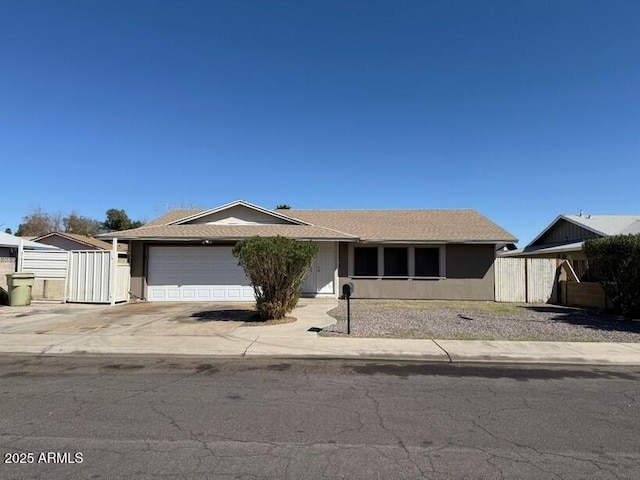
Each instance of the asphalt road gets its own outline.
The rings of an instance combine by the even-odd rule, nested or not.
[[[408,478],[530,479],[640,478],[640,368],[467,366],[369,362],[171,358],[31,357],[0,357],[0,479],[217,478],[223,479]]]

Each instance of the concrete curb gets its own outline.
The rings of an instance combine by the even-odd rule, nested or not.
[[[640,343],[535,342],[446,340],[321,337],[308,330],[312,327],[323,327],[336,322],[325,313],[334,306],[331,301],[304,305],[294,311],[298,321],[294,323],[265,327],[240,327],[227,334],[203,335],[166,335],[136,334],[125,327],[111,335],[107,332],[63,333],[0,333],[0,354],[45,356],[54,355],[161,355],[250,358],[328,359],[352,359],[379,361],[413,361],[460,364],[474,363],[549,364],[580,365],[640,366]],[[33,322],[33,329],[39,328],[40,320]],[[50,315],[43,315],[40,321],[47,322]]]
[[[592,344],[557,342],[495,342],[473,341],[373,339],[363,338],[325,338],[257,337],[253,339],[228,337],[205,338],[199,337],[182,337],[180,344],[175,337],[155,337],[144,339],[134,336],[56,336],[61,338],[55,339],[34,335],[11,335],[16,343],[0,345],[0,354],[23,354],[39,356],[62,355],[165,355],[251,358],[330,359],[399,360],[460,364],[465,363],[497,363],[640,366],[640,344]]]

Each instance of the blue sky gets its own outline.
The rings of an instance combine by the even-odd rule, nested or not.
[[[151,219],[173,206],[214,207],[240,198],[271,209],[281,202],[297,208],[475,208],[527,243],[560,213],[640,214],[640,4],[632,1],[426,1],[72,1],[0,1],[0,225],[14,229],[35,205],[52,212],[75,212],[102,220],[108,208],[124,208],[132,218]]]

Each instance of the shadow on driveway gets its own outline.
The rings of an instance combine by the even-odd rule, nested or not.
[[[640,321],[627,319],[596,310],[591,310],[580,308],[576,308],[553,306],[525,306],[524,309],[542,313],[551,314],[548,319],[554,322],[559,322],[581,326],[588,329],[607,331],[614,331],[640,334]]]
[[[255,310],[251,309],[226,309],[222,308],[217,310],[206,310],[193,312],[189,317],[198,322],[241,322],[252,321],[256,314]]]

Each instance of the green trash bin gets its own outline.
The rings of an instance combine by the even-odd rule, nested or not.
[[[9,306],[23,306],[30,305],[31,301],[31,290],[34,283],[35,274],[31,273],[15,273],[7,275],[7,279],[9,298]]]

